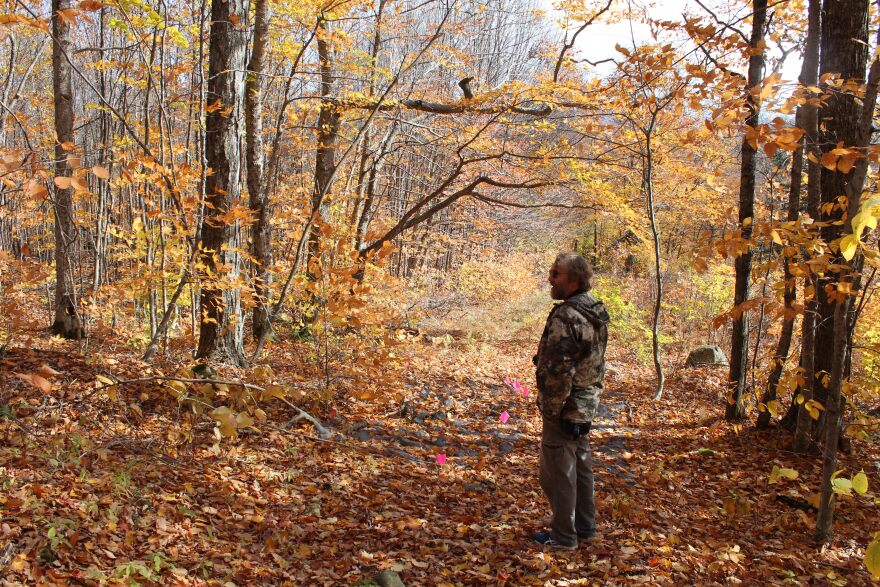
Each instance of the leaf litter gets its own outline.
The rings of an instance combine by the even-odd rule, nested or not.
[[[540,421],[526,386],[533,385],[528,344],[508,343],[478,350],[453,347],[441,355],[415,342],[407,347],[409,369],[389,400],[309,401],[304,393],[302,407],[317,410],[336,434],[329,442],[319,439],[305,420],[295,421],[288,405],[270,398],[261,408],[266,421],[251,421],[218,442],[211,429],[232,425],[224,410],[195,417],[153,382],[117,386],[114,395],[93,392],[100,372],[143,375],[148,369],[124,355],[81,357],[72,347],[43,350],[10,349],[0,365],[0,483],[2,584],[361,585],[382,569],[396,572],[411,585],[871,584],[862,560],[879,512],[870,493],[839,499],[833,544],[820,549],[810,542],[816,511],[787,506],[779,497],[808,503],[819,484],[819,459],[792,454],[784,432],[734,429],[723,421],[722,373],[683,369],[672,375],[663,402],[651,402],[650,372],[614,357],[616,374],[608,380],[603,409],[592,433],[600,536],[571,551],[545,551],[528,538],[548,521],[547,506],[536,479]],[[857,473],[857,454],[876,454],[876,445],[856,439],[852,456],[842,456],[842,465]],[[877,487],[877,471],[867,471],[856,483]],[[276,370],[290,369],[290,353],[278,352]],[[156,365],[154,373],[173,372],[176,365]],[[246,376],[229,371],[226,379]]]

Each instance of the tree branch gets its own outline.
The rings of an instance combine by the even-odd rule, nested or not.
[[[554,69],[553,81],[557,83],[562,64],[563,64],[566,52],[573,47],[578,35],[590,25],[600,16],[604,13],[609,10],[613,0],[608,0],[607,4],[582,25],[572,36],[570,42],[564,42],[563,46],[561,50]]]

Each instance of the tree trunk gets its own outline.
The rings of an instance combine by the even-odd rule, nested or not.
[[[78,236],[74,220],[72,190],[67,179],[67,188],[62,188],[56,183],[54,209],[55,268],[56,272],[55,317],[52,326],[52,333],[69,339],[78,339],[85,335],[77,303],[72,258]],[[52,26],[54,41],[52,51],[52,63],[56,141],[55,149],[55,178],[70,178],[73,173],[67,159],[74,147],[74,127],[72,67],[68,60],[72,55],[72,47],[70,27],[59,15],[59,11],[70,9],[69,0],[52,0]]]
[[[840,267],[833,291],[838,294],[833,302],[832,347],[829,383],[825,405],[825,445],[823,449],[823,469],[819,513],[817,517],[815,537],[817,541],[826,541],[831,538],[834,507],[832,478],[837,466],[837,452],[844,406],[841,391],[844,376],[850,328],[849,320],[852,297],[849,293],[853,278],[853,260],[846,261],[839,253],[833,262]],[[838,72],[844,80],[864,80],[868,51],[867,29],[869,5],[867,0],[847,0],[840,2],[825,0],[825,18],[822,28],[822,73]],[[833,149],[839,141],[845,146],[864,150],[869,144],[880,73],[880,63],[873,61],[864,98],[840,92],[832,92],[823,112],[824,126],[824,137],[828,150]],[[845,212],[846,222],[838,226],[829,235],[853,232],[852,227],[847,225],[860,210],[861,196],[868,165],[867,159],[862,157],[848,173],[822,168],[822,198],[823,202],[836,201],[841,194],[847,197],[847,209],[835,215],[838,220]]]
[[[854,37],[845,36],[860,29],[866,38],[866,24],[858,21],[866,14],[861,0],[826,0],[823,5],[822,42],[820,76],[827,73],[837,73],[844,79],[858,78],[863,81],[867,56],[868,46],[856,47]],[[821,112],[820,141],[824,152],[833,149],[841,139],[847,147],[854,145],[854,139],[861,112],[861,102],[851,94],[845,94],[838,91],[829,91]],[[828,392],[827,381],[832,369],[833,354],[826,351],[834,346],[834,325],[835,303],[828,296],[828,289],[836,286],[837,277],[826,273],[819,281],[815,348],[817,348],[815,370],[827,384],[815,387],[815,399],[825,404]],[[829,224],[821,229],[820,234],[825,243],[830,243],[843,235],[842,212],[839,206],[832,208],[839,196],[846,195],[846,184],[851,176],[823,167],[821,175],[821,212],[819,220]]]
[[[252,276],[256,302],[252,315],[252,332],[255,339],[259,339],[270,328],[268,312],[270,300],[269,292],[270,276],[269,269],[272,263],[272,254],[270,228],[270,213],[267,184],[263,176],[264,162],[262,128],[262,94],[265,53],[268,37],[270,12],[268,0],[254,0],[255,18],[252,50],[248,71],[245,106],[247,183],[250,209],[254,215],[252,230],[251,252],[254,266]]]
[[[790,351],[793,334],[795,314],[793,304],[796,300],[796,280],[791,271],[791,257],[783,251],[784,307],[784,323],[773,359],[772,370],[768,378],[767,385],[762,401],[766,404],[776,399],[778,386]],[[816,85],[817,81],[819,38],[819,23],[820,5],[819,0],[810,0],[807,36],[805,42],[804,58],[798,82],[802,88]],[[791,169],[787,217],[788,222],[796,222],[799,216],[804,150],[802,146],[793,153]],[[813,150],[811,138],[815,138],[816,108],[805,103],[798,106],[796,114],[796,126],[804,130],[805,134],[804,142],[811,145],[809,150]],[[771,413],[768,408],[759,414],[757,425],[762,429],[767,428],[771,420]],[[809,173],[815,176],[814,170],[818,171],[815,163],[809,162]],[[811,179],[807,187],[818,188]],[[808,121],[813,125],[809,129]]]
[[[729,381],[731,392],[725,414],[726,420],[740,420],[743,415],[743,397],[746,385],[747,360],[749,343],[748,336],[748,312],[742,311],[734,318],[733,325]],[[739,222],[742,229],[742,239],[747,242],[751,238],[754,212],[756,159],[756,149],[744,137],[741,149],[741,171],[739,201]],[[753,128],[758,126],[760,103],[755,94],[762,79],[764,66],[764,52],[753,49],[753,53],[750,57],[746,93],[746,102],[749,112],[745,124]],[[741,308],[749,297],[752,252],[750,247],[735,259],[735,279],[734,308]],[[758,48],[763,39],[767,4],[767,0],[754,0],[753,20],[750,44],[752,48]]]
[[[815,329],[818,281],[812,273],[805,278],[804,287],[805,311],[802,327],[801,360],[805,383],[799,390],[804,403],[812,399],[816,381],[815,374]],[[818,107],[814,104],[807,103],[802,106],[806,150],[813,155],[808,161],[807,213],[811,219],[818,219],[821,196],[821,169],[818,162],[820,155],[818,145]],[[804,86],[816,86],[818,82],[819,52],[819,43],[821,23],[821,0],[810,0],[807,40],[802,75],[806,74],[801,82]],[[812,444],[813,420],[808,411],[794,397],[792,402],[795,430],[793,447],[796,452],[806,452]],[[813,293],[808,296],[808,291]]]
[[[320,224],[324,221],[326,201],[336,169],[336,143],[340,121],[339,111],[330,100],[322,100],[317,125],[317,138],[316,159],[312,200],[312,215],[309,224],[306,228],[309,232],[308,241],[307,273],[310,279],[315,279],[319,271],[321,240]],[[322,99],[330,97],[333,83],[331,49],[329,41],[329,33],[326,21],[321,16],[318,27],[317,41],[321,75],[321,88],[320,95]]]
[[[200,301],[200,337],[196,356],[240,365],[244,363],[240,307],[240,293],[237,287],[240,258],[234,251],[238,244],[232,223],[223,217],[239,198],[240,155],[238,122],[244,91],[243,73],[245,66],[246,40],[241,24],[246,18],[245,0],[213,0],[211,7],[211,25],[209,41],[209,71],[206,98],[206,122],[205,161],[210,171],[205,182],[206,215],[201,232],[200,250],[204,271]]]
[[[647,205],[653,240],[655,268],[655,276],[657,291],[654,305],[652,327],[652,349],[657,381],[653,398],[656,402],[661,399],[664,389],[665,377],[660,356],[659,331],[659,324],[663,293],[663,281],[660,251],[660,237],[656,219],[653,189],[653,147],[650,136],[653,132],[654,118],[645,134],[646,141],[645,146],[646,150],[643,174],[643,189],[646,195]]]

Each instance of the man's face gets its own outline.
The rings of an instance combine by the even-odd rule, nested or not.
[[[552,299],[557,300],[564,300],[571,296],[578,288],[578,282],[570,276],[566,269],[554,263],[549,272],[548,280],[551,286],[551,290],[550,294]]]

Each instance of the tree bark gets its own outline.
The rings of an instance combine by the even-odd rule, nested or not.
[[[801,361],[805,383],[799,390],[804,403],[812,399],[815,385],[815,329],[818,281],[812,272],[805,278],[804,285],[805,312],[802,326]],[[807,213],[811,219],[818,219],[821,193],[818,139],[818,109],[815,104],[807,103],[802,106],[806,150],[813,155],[808,161]],[[806,73],[802,81],[803,86],[816,86],[818,82],[819,52],[819,43],[821,23],[821,0],[810,0],[809,9],[807,42],[802,73]],[[797,401],[793,401],[795,428],[793,447],[796,452],[806,452],[812,444],[813,420],[808,411],[801,406]],[[808,291],[813,292],[808,297]]]
[[[51,333],[70,339],[78,339],[85,336],[77,301],[72,259],[78,237],[74,219],[72,190],[69,186],[63,189],[56,184],[54,207],[55,268],[56,278],[55,301],[55,316]],[[57,141],[55,147],[55,178],[70,178],[73,173],[68,161],[74,147],[74,127],[72,67],[68,60],[72,54],[72,45],[70,27],[59,15],[59,11],[71,8],[68,0],[52,0],[52,29],[53,33],[52,62],[55,126]]]
[[[863,81],[868,48],[846,47],[852,39],[844,38],[847,32],[862,29],[866,39],[866,24],[857,22],[865,12],[855,6],[864,4],[861,0],[826,0],[823,4],[822,42],[820,74],[835,73],[846,79],[856,78]],[[822,106],[820,125],[820,141],[823,153],[835,148],[838,141],[844,140],[844,146],[852,146],[861,111],[860,102],[852,95],[832,90],[827,93],[827,102]],[[832,353],[826,352],[834,346],[834,301],[828,297],[829,288],[834,288],[837,277],[826,273],[819,281],[815,348],[821,352],[816,353],[815,371],[827,383],[815,386],[815,399],[825,404],[828,392],[827,381],[832,369]],[[850,174],[843,174],[823,167],[821,175],[821,203],[819,220],[829,224],[820,230],[821,237],[827,244],[843,236],[843,226],[840,222],[844,212],[839,206],[832,208],[839,196],[846,195],[846,185]],[[844,117],[840,121],[834,117]]]
[[[651,227],[654,252],[655,270],[655,280],[657,291],[654,305],[652,325],[652,346],[653,358],[657,380],[653,399],[658,402],[662,397],[664,389],[665,377],[660,356],[659,325],[663,294],[663,280],[660,249],[660,236],[656,218],[653,187],[653,146],[651,140],[656,116],[654,112],[650,125],[645,133],[645,154],[643,176],[643,190],[646,196],[648,214]]]
[[[320,95],[322,99],[317,124],[317,142],[311,220],[306,228],[309,232],[308,239],[307,273],[310,279],[316,279],[319,272],[321,241],[320,225],[324,220],[327,198],[336,168],[335,155],[341,114],[335,104],[330,100],[333,82],[331,48],[329,41],[329,33],[326,20],[321,16],[319,22],[317,40],[321,74]]]
[[[791,271],[791,257],[784,252],[783,277],[785,285],[784,296],[784,323],[773,359],[772,370],[768,378],[766,390],[762,401],[766,404],[777,398],[777,389],[790,351],[793,334],[795,315],[793,304],[796,300],[796,280]],[[808,11],[808,26],[804,49],[804,57],[799,78],[800,87],[816,86],[817,80],[819,45],[820,0],[810,0]],[[803,145],[792,154],[792,161],[787,215],[786,220],[791,223],[796,222],[800,213],[803,163],[805,150]],[[815,153],[816,119],[816,107],[805,103],[798,106],[796,114],[796,126],[804,131],[804,144],[808,145],[807,152]],[[816,163],[808,161],[808,189],[812,189],[814,194],[818,194],[818,168]],[[771,420],[771,413],[769,409],[760,413],[757,424],[760,429],[768,428]],[[798,406],[797,402],[793,402],[793,406]]]
[[[245,33],[241,26],[247,16],[245,0],[213,0],[211,7],[211,26],[209,40],[209,71],[206,98],[206,123],[205,160],[209,171],[205,183],[206,212],[199,243],[204,270],[200,300],[200,331],[197,357],[238,364],[244,364],[241,321],[240,293],[237,287],[240,259],[235,250],[238,244],[232,222],[224,217],[240,196],[240,180],[239,119],[243,97],[246,46]]]
[[[270,327],[268,312],[270,300],[270,274],[268,270],[272,263],[272,252],[270,226],[270,211],[267,184],[263,176],[264,162],[262,128],[262,93],[265,55],[270,17],[270,8],[267,0],[254,0],[255,17],[251,56],[247,74],[245,110],[247,183],[250,208],[254,216],[254,223],[251,230],[251,252],[253,259],[252,278],[256,302],[252,314],[252,335],[258,340]]]
[[[835,283],[829,282],[836,294],[833,302],[827,294],[824,299],[833,307],[832,347],[829,382],[825,404],[825,438],[820,506],[816,526],[815,539],[822,542],[829,540],[832,533],[834,506],[832,478],[837,466],[837,451],[843,414],[843,398],[841,394],[850,332],[849,316],[852,297],[849,293],[853,278],[854,259],[847,261],[838,253],[833,262],[840,267]],[[868,26],[869,5],[867,0],[845,0],[841,2],[826,0],[822,34],[821,73],[838,72],[844,80],[864,80],[868,51]],[[844,146],[865,150],[869,143],[880,74],[880,65],[874,60],[863,99],[841,92],[832,92],[823,112],[825,148],[830,151],[841,141]],[[822,168],[822,202],[837,201],[842,194],[847,197],[847,209],[834,213],[835,219],[847,218],[844,224],[823,228],[830,237],[853,232],[853,226],[847,226],[859,210],[868,161],[862,157],[848,173]],[[817,352],[817,358],[828,354]]]
[[[729,379],[731,391],[724,417],[728,420],[740,420],[743,415],[743,396],[745,390],[749,341],[748,336],[748,312],[742,311],[733,321],[733,327]],[[753,20],[750,41],[753,52],[749,59],[749,64],[746,95],[746,105],[749,111],[745,124],[752,128],[757,128],[760,110],[760,103],[756,96],[763,75],[764,63],[764,53],[756,50],[763,39],[767,5],[767,0],[754,0]],[[739,198],[739,222],[742,229],[742,239],[747,242],[751,237],[754,212],[756,159],[756,149],[744,137],[741,149],[741,172]],[[752,252],[750,247],[735,259],[735,279],[734,308],[740,308],[749,298]]]

